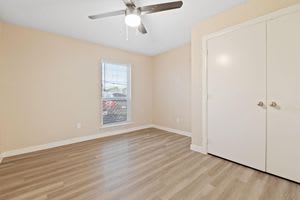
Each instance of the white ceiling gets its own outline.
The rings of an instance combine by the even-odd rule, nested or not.
[[[146,15],[142,19],[148,31],[147,35],[136,34],[135,30],[130,28],[129,33],[129,40],[127,41],[124,21],[124,17],[120,16],[92,21],[87,16],[93,14],[117,10],[126,8],[121,0],[0,0],[0,18],[2,21],[30,27],[46,31],[60,34],[102,44],[113,47],[149,55],[155,55],[181,45],[190,41],[192,25],[208,17],[223,11],[247,0],[183,0],[184,4],[181,9]],[[136,4],[139,6],[166,2],[175,0],[136,0]]]

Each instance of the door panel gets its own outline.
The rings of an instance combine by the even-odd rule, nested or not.
[[[300,182],[300,12],[281,17],[273,20],[268,23],[268,95],[269,104],[273,101],[277,103],[278,107],[268,107],[267,140],[267,171],[276,175],[284,177],[295,181]]]
[[[257,105],[259,101],[266,102],[266,23],[260,23],[208,40],[208,124],[208,152],[215,155],[246,165],[261,170],[265,171],[266,133],[266,106],[261,107]]]

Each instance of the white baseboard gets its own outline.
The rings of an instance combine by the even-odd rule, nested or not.
[[[207,154],[207,151],[205,147],[197,145],[191,144],[190,149],[193,151],[198,152],[203,154]]]
[[[144,125],[146,126],[142,126],[131,128],[113,131],[108,132],[104,133],[100,133],[92,135],[81,137],[64,140],[55,142],[48,143],[46,144],[28,147],[5,152],[2,153],[2,158],[4,158],[33,152],[37,151],[44,150],[61,146],[82,142],[104,137],[122,134],[145,129],[154,127],[151,125]]]
[[[184,131],[176,129],[165,127],[157,125],[153,125],[153,129],[154,128],[162,130],[169,132],[175,133],[181,135],[190,137],[192,136],[191,132]]]
[[[4,152],[0,155],[0,164],[2,160],[2,159],[8,157],[29,153],[37,151],[44,150],[61,146],[82,142],[91,140],[110,136],[123,134],[131,132],[145,129],[150,128],[154,128],[174,133],[186,136],[191,137],[191,133],[189,132],[184,131],[156,125],[144,125],[146,126],[142,126],[131,128],[113,131],[108,132],[104,133],[100,133],[92,135],[81,137],[69,139],[64,140],[40,145],[23,148]]]

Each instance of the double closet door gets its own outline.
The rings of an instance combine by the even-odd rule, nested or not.
[[[267,21],[248,26],[213,38],[207,41],[208,51],[207,68],[208,66],[208,106],[207,110],[208,132],[208,152],[215,155],[264,171],[289,179],[300,182],[300,25],[300,11]]]

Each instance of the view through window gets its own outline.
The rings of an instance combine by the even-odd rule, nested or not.
[[[124,122],[129,121],[130,117],[130,66],[125,64],[118,64],[106,62],[102,62],[102,121],[103,125],[107,125],[111,124]]]

